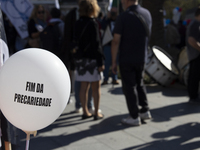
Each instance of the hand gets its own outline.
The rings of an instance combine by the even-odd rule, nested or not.
[[[102,72],[105,68],[105,66],[103,65],[97,69],[99,70],[97,71]]]
[[[111,15],[110,10],[107,14],[107,19],[110,19],[111,17]]]
[[[114,63],[112,65],[112,70],[113,74],[117,74],[117,65],[118,64]]]

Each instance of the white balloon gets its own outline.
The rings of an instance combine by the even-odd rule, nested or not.
[[[5,63],[0,71],[0,108],[7,119],[15,126],[23,130],[28,131],[35,131],[44,128],[54,122],[58,118],[65,108],[69,99],[70,91],[70,80],[68,72],[65,66],[59,58],[52,53],[42,49],[34,48],[29,48],[18,52],[11,56]]]

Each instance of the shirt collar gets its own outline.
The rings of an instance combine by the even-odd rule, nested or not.
[[[126,11],[134,10],[138,7],[140,7],[139,3],[138,5],[132,5],[128,7]]]

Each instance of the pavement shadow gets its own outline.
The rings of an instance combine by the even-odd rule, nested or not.
[[[153,117],[152,121],[156,122],[160,122],[169,121],[174,117],[177,117],[186,115],[191,114],[200,113],[200,108],[199,110],[200,104],[196,104],[185,102],[187,103],[182,103],[171,105],[166,106],[164,107],[153,109],[150,110]]]
[[[74,124],[72,123],[66,119],[66,121],[61,123],[59,119],[57,120],[51,125],[42,130],[38,131],[38,136],[34,137],[31,138],[30,143],[30,149],[44,150],[44,148],[49,150],[51,149],[55,149],[61,147],[66,146],[77,141],[90,137],[108,133],[113,132],[120,130],[122,130],[130,127],[133,128],[133,126],[124,125],[120,123],[120,120],[123,118],[128,116],[128,114],[122,114],[124,115],[120,115],[114,116],[104,119],[100,122],[94,125],[90,126],[90,129],[86,130],[78,131],[80,132],[70,133],[70,131],[68,135],[67,131],[67,127],[65,134],[57,136],[46,136],[44,137],[40,136],[40,133],[50,131],[56,128],[71,126]],[[20,144],[20,148],[22,148],[17,150],[22,150],[25,146],[26,142],[25,140],[21,140]],[[52,140],[55,143],[55,140],[57,144],[51,144],[50,144]],[[81,123],[84,123],[86,121],[81,121]],[[89,120],[88,118],[88,121],[92,121],[94,120]],[[22,137],[25,138],[25,137],[26,136]]]
[[[170,97],[176,97],[183,96],[187,96],[188,94],[186,87],[187,86],[182,85],[178,83],[177,84],[171,85],[167,87],[164,87],[157,84],[149,84],[145,85],[146,87],[147,94],[153,93],[162,92],[162,95]],[[121,95],[123,94],[122,87],[118,87],[114,88],[111,88],[107,91],[110,93],[116,95]]]
[[[157,140],[143,144],[123,149],[124,150],[135,150],[133,149],[142,150],[156,150],[160,149],[165,150],[185,150],[198,149],[200,146],[200,142],[199,140],[200,136],[200,132],[196,132],[200,130],[200,124],[197,122],[193,122],[185,124],[184,124],[171,129],[165,132],[161,132],[155,133],[152,135],[152,138],[157,139]],[[198,138],[198,140],[193,140],[196,138]]]
[[[110,93],[114,95],[122,95],[123,94],[122,87],[116,87],[114,88],[110,88],[108,91],[108,93]]]
[[[43,129],[38,131],[38,136],[31,138],[30,143],[30,149],[44,150],[45,149],[49,150],[63,147],[86,138],[104,134],[113,132],[125,129],[130,127],[133,128],[132,126],[128,126],[120,124],[120,120],[128,115],[128,114],[117,115],[106,118],[96,123],[98,124],[91,125],[89,129],[76,132],[72,132],[67,128],[62,135],[55,136],[49,135],[48,137],[48,131],[52,131],[54,129],[64,128],[67,127],[73,127],[73,125],[82,124],[93,121],[92,119],[82,120],[81,119],[80,115],[74,114],[72,112],[68,113],[63,113],[54,123],[47,127]],[[200,129],[200,123],[188,123],[183,125],[173,128],[168,131],[164,132],[159,132],[152,135],[155,140],[153,142],[149,142],[145,144],[139,145],[132,147],[125,148],[125,150],[133,149],[142,150],[147,150],[158,149],[167,150],[171,149],[172,150],[179,149],[183,150],[194,149],[200,146],[200,142],[186,142],[191,140],[196,137],[200,139],[200,132],[196,132]],[[151,111],[153,117],[152,122],[158,122],[170,121],[174,117],[190,114],[196,113],[200,113],[199,105],[197,105],[186,103],[182,103],[159,108],[153,109]],[[26,143],[25,139],[25,135],[24,133],[20,142],[20,148],[16,150],[23,150]],[[39,136],[43,134],[41,133],[47,134],[46,136]]]
[[[170,97],[177,97],[184,96],[188,96],[187,88],[186,86],[179,83],[173,85],[171,85],[167,87],[162,87],[162,95]]]

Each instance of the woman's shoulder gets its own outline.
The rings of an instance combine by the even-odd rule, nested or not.
[[[91,26],[98,27],[98,23],[96,19],[92,18],[89,20],[89,24],[90,28]]]
[[[97,21],[93,18],[90,18],[83,17],[79,18],[76,22],[75,25],[79,27],[81,26],[85,26],[86,24],[91,27],[93,26],[97,26],[98,25]]]

